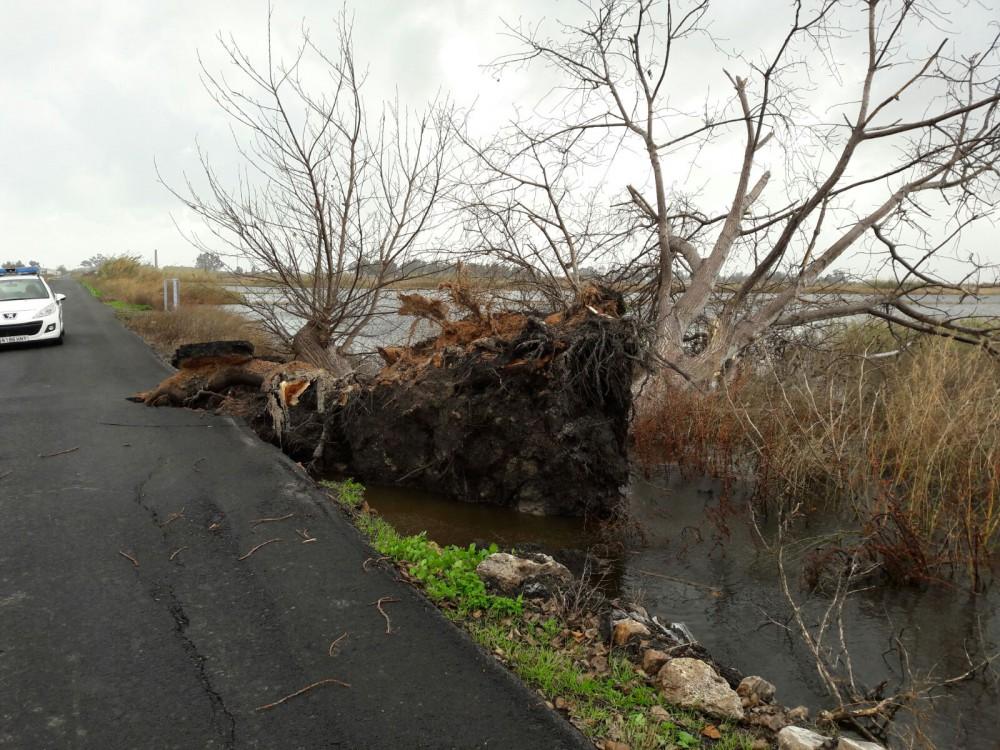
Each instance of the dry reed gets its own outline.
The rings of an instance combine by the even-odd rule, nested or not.
[[[689,389],[663,386],[637,417],[634,429],[636,457],[647,467],[670,462],[689,472],[753,481],[756,503],[799,504],[822,511],[847,509],[855,515],[867,549],[898,579],[923,581],[963,573],[978,588],[1000,548],[1000,366],[988,352],[936,337],[910,342],[897,357],[871,359],[866,353],[877,347],[870,334],[849,330],[833,348],[787,354],[779,362],[771,359],[718,392],[702,393]]]

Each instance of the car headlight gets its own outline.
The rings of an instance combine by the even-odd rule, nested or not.
[[[40,319],[46,317],[55,313],[57,309],[57,303],[50,303],[37,312],[33,319]]]

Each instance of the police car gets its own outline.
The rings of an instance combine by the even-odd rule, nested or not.
[[[0,268],[0,345],[20,343],[48,341],[54,343],[62,343],[64,332],[62,303],[66,295],[54,293],[35,267]]]

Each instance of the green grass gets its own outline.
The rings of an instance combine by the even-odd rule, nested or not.
[[[148,311],[153,309],[149,304],[137,304],[115,299],[105,299],[99,290],[86,281],[81,279],[81,283],[88,292],[95,298],[101,301],[118,312],[137,312]]]
[[[350,480],[342,482],[321,482],[379,553],[392,559],[423,587],[428,597],[442,607],[445,616],[466,630],[479,645],[499,658],[528,685],[554,703],[558,699],[574,725],[595,741],[610,738],[629,745],[632,750],[662,750],[709,747],[725,750],[749,750],[754,736],[727,725],[719,725],[721,740],[704,739],[701,732],[710,722],[698,714],[669,706],[640,670],[622,655],[609,654],[607,672],[599,676],[587,667],[588,646],[565,636],[565,624],[556,618],[531,611],[521,599],[490,594],[475,571],[477,564],[498,548],[439,546],[424,535],[402,536],[381,517],[365,510],[363,486]]]

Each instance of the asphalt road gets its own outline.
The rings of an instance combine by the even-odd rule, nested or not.
[[[361,569],[372,550],[290,461],[233,420],[184,410],[149,409],[124,398],[161,380],[169,370],[105,308],[73,282],[55,282],[54,288],[67,294],[65,346],[0,350],[0,748],[272,748],[575,748],[587,746],[580,735],[443,618],[413,590],[386,571]],[[256,709],[328,677],[351,686],[324,685],[265,712]],[[372,604],[382,596],[400,600],[385,606],[394,633]],[[252,526],[253,519],[289,514],[293,520]],[[274,537],[283,539],[239,561],[254,546]],[[305,529],[319,541],[301,545],[295,529]],[[333,658],[327,653],[331,642],[345,632]]]

